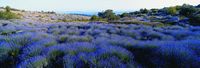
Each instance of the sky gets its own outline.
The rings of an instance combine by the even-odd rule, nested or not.
[[[185,3],[187,4],[196,5],[200,4],[200,0],[0,0],[0,6],[7,6],[7,5],[13,8],[22,9],[32,11],[66,11],[102,11],[107,9],[111,9],[117,11],[127,11],[138,10],[142,8],[148,8],[146,9],[157,8],[161,8],[170,6],[181,5]]]

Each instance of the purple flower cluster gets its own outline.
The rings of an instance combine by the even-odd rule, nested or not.
[[[189,26],[185,27],[176,25],[159,27],[140,25],[128,24],[130,25],[122,24],[106,24],[84,23],[52,23],[44,24],[12,23],[8,23],[8,25],[0,26],[0,63],[1,67],[35,68],[52,68],[56,67],[67,68],[89,68],[87,67],[96,68],[136,68],[196,68],[200,67],[200,27],[196,26]]]

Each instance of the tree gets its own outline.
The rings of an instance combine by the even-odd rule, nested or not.
[[[16,14],[11,12],[11,8],[8,6],[6,6],[5,9],[5,11],[0,11],[0,19],[15,19],[20,18],[19,15]]]
[[[11,10],[12,9],[8,6],[5,7],[6,11],[6,12],[10,12]]]
[[[120,18],[120,17],[116,15],[112,15],[108,18],[106,19],[109,21],[119,20]]]
[[[185,4],[181,6],[183,7],[180,8],[180,13],[179,11],[180,15],[182,15],[188,17],[194,13],[195,13],[197,9],[194,7],[194,6]]]
[[[200,8],[200,4],[195,7]]]
[[[138,11],[136,11],[132,13],[135,15],[142,14]]]
[[[107,21],[117,20],[120,18],[116,15],[115,14],[113,11],[114,10],[109,10],[111,9],[107,10],[103,12],[99,12],[98,15],[99,17],[109,20]]]
[[[119,16],[122,18],[124,17],[128,17],[131,16],[127,13],[123,13]]]
[[[192,25],[200,25],[200,12],[196,12],[198,13],[195,13],[189,17],[190,23]]]
[[[168,7],[167,9],[166,7],[166,12],[171,15],[175,15],[177,12],[177,11],[176,7]]]
[[[158,9],[151,9],[152,14],[153,13],[157,13],[158,11]]]
[[[104,18],[109,18],[109,17],[114,15],[116,14],[112,11],[114,10],[109,10],[111,9],[107,10],[104,12],[99,12],[98,16]]]
[[[0,19],[18,19],[19,17],[20,16],[16,14],[11,12],[4,12],[0,11]]]
[[[146,8],[144,9],[140,9],[140,12],[143,14],[145,14],[149,12]]]
[[[89,19],[92,21],[100,21],[100,18],[98,16],[94,15]]]

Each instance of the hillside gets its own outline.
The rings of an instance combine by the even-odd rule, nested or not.
[[[53,12],[39,12],[15,10],[10,10],[8,6],[5,12],[0,12],[0,18],[3,18],[0,21],[0,66],[3,68],[200,68],[200,26],[191,24],[190,20],[193,13],[191,13],[191,16],[184,16],[179,13],[184,9],[177,11],[178,13],[174,12],[174,15],[166,13],[158,9],[154,9],[144,13],[142,11],[124,14],[120,15],[116,15],[112,10],[106,10],[105,12],[101,12],[96,16],[88,17],[79,15],[57,14]],[[195,22],[200,21],[200,17],[196,16]],[[21,18],[17,18],[15,14],[19,15]],[[191,11],[190,10],[185,12],[186,14]],[[197,12],[198,10],[193,11]]]
[[[17,20],[28,22],[39,22],[48,23],[52,22],[50,23],[57,22],[66,22],[81,21],[87,21],[91,18],[88,16],[79,15],[67,14],[60,14],[53,12],[45,12],[31,11],[27,11],[15,9],[13,10],[12,8],[12,12],[18,14],[16,15],[20,15],[20,19]],[[0,8],[0,11],[4,11],[5,10],[4,8]]]

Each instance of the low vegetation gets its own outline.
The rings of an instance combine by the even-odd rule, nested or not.
[[[119,16],[115,15],[116,14],[112,11],[114,10],[109,10],[111,9],[107,10],[103,12],[99,12],[97,17],[96,15],[95,17],[95,15],[91,17],[91,21],[112,21],[119,20],[121,18]]]
[[[13,68],[17,67],[22,68],[56,68],[54,67],[63,68],[69,68],[73,67],[84,68],[92,67],[97,68],[135,68],[133,67],[140,68],[185,68],[190,67],[192,68],[199,67],[200,61],[199,59],[200,55],[200,26],[181,27],[183,26],[171,26],[159,27],[149,26],[137,24],[106,24],[86,23],[56,23],[42,24],[14,23],[4,23],[0,23],[0,63],[1,67],[6,68]]]
[[[59,18],[52,16],[52,19],[56,20],[62,20],[58,23],[49,23],[45,24],[37,21],[28,23],[17,20],[0,20],[0,66],[3,68],[196,68],[200,67],[200,28],[199,24],[200,18],[199,6],[193,6],[184,4],[183,6],[168,7],[161,9],[142,9],[138,11],[117,15],[111,10],[107,10],[103,12],[99,12],[98,16],[92,16],[90,20],[93,22],[89,23],[76,23],[70,22],[64,17],[66,16],[58,15],[62,17]],[[0,19],[14,19],[16,18],[10,9],[10,7],[6,7],[5,11],[1,11]],[[110,22],[108,24],[102,23],[98,23],[102,21]],[[42,17],[44,16],[36,16],[35,17]],[[50,14],[55,14],[53,13],[47,13]],[[136,19],[138,20],[133,20],[133,18]]]
[[[140,21],[150,20],[147,22],[160,22],[164,24],[174,24],[172,25],[176,24],[180,24],[180,22],[186,24],[188,21],[189,23],[187,24],[194,25],[198,26],[200,21],[199,22],[200,8],[198,6],[194,6],[186,4],[181,5],[183,6],[176,6],[166,7],[162,9],[149,9],[151,10],[145,9],[141,9],[138,11],[126,13],[123,13],[119,15],[117,15],[112,11],[114,10],[107,10],[103,12],[99,12],[98,15],[99,16],[92,16],[91,21],[103,21],[101,20],[109,22],[116,21],[121,21],[121,19],[126,17],[131,18],[140,18],[144,19]],[[164,19],[160,19],[161,16]],[[184,20],[188,18],[190,20]],[[152,20],[152,17],[156,17],[154,18]],[[131,21],[134,22],[136,21]],[[124,22],[126,22],[125,20]]]
[[[0,11],[0,19],[7,19],[5,20],[12,19],[18,19],[19,17],[20,16],[16,14],[11,12],[11,9],[8,5],[5,9],[5,11]]]
[[[190,15],[190,20],[192,25],[200,25],[200,13],[198,12],[196,13],[194,13],[191,17]]]

